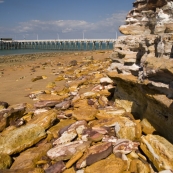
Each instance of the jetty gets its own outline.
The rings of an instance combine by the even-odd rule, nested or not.
[[[20,49],[39,49],[66,50],[97,50],[95,49],[102,50],[103,48],[106,49],[112,49],[116,41],[116,39],[63,39],[45,40],[5,40],[1,39],[0,42],[0,50]]]

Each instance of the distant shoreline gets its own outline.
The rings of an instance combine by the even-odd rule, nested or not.
[[[59,56],[67,55],[70,54],[68,55],[74,54],[79,55],[83,53],[101,53],[112,52],[112,50],[85,50],[83,51],[58,51],[48,52],[50,51],[46,52],[39,52],[20,54],[1,55],[0,56],[0,62],[1,66],[4,64],[23,63],[21,62],[30,61],[34,61],[38,59],[49,58],[53,58]]]

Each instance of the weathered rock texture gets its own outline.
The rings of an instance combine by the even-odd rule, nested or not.
[[[169,33],[173,32],[173,18],[172,20],[173,12],[173,4],[172,0],[136,0],[133,4],[134,8],[128,14],[126,18],[126,25],[122,25],[119,30],[124,34],[129,34],[134,35],[146,33],[147,34]]]
[[[117,85],[114,95],[115,103],[119,106],[123,107],[126,111],[131,112],[138,118],[142,120],[144,119],[151,125],[148,130],[145,122],[142,127],[144,133],[152,132],[156,131],[165,137],[170,141],[173,142],[173,136],[171,133],[173,130],[173,61],[172,57],[173,53],[173,32],[172,28],[173,24],[173,1],[169,0],[136,0],[133,4],[134,8],[129,12],[126,18],[126,25],[120,26],[120,32],[127,35],[125,36],[120,36],[117,40],[114,46],[114,51],[111,56],[112,63],[108,69],[109,71],[108,75]]]

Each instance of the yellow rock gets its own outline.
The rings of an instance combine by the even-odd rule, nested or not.
[[[40,161],[43,156],[46,156],[47,151],[52,147],[52,144],[48,143],[38,147],[34,147],[27,150],[21,153],[20,154],[15,160],[11,167],[11,169],[23,169],[32,168],[36,168],[36,166],[37,166],[39,159]]]
[[[51,82],[47,84],[46,88],[52,88],[56,86],[56,83],[55,82]]]
[[[87,167],[84,171],[84,173],[114,173],[112,172],[121,173],[125,170],[126,165],[124,161],[119,158],[116,158],[113,154],[111,155],[107,158],[102,160],[95,163],[90,166]]]
[[[132,140],[132,141],[137,139],[140,135],[139,134],[140,131],[136,131],[138,130],[136,127],[137,125],[135,121],[134,120],[130,120],[129,118],[121,116],[116,116],[112,118],[106,118],[98,120],[93,121],[90,125],[93,127],[105,127],[103,126],[108,127],[116,126],[115,127],[116,136],[119,138],[122,138]]]
[[[76,122],[76,120],[71,119],[67,119],[65,120],[60,120],[60,122],[54,126],[50,128],[47,132],[48,133],[52,134],[55,139],[56,137],[57,139],[58,135],[59,130],[60,130],[66,126],[67,126]]]
[[[129,158],[134,159],[138,159],[139,158],[138,154],[135,153],[135,151],[133,151],[126,156]]]
[[[39,168],[32,168],[30,169],[22,169],[12,170],[14,169],[6,170],[2,171],[2,173],[45,173],[45,171],[43,169]]]
[[[44,79],[48,79],[46,78],[48,77],[43,75],[42,78]]]
[[[154,165],[157,169],[159,171],[171,169],[169,170],[173,170],[173,145],[168,141],[164,138],[160,136],[156,135],[149,134],[146,136],[142,136],[141,139],[141,143],[140,147],[145,154]]]
[[[98,92],[100,95],[107,96],[107,97],[111,95],[111,93],[107,90],[102,90]]]
[[[76,173],[76,172],[73,167],[69,169],[67,169],[64,171],[62,172],[65,173]]]
[[[46,136],[46,134],[44,128],[36,124],[28,124],[24,126],[22,126],[20,127],[10,131],[2,136],[0,136],[0,153],[8,154],[9,155],[18,153],[29,147],[30,147],[38,142]]]
[[[76,108],[82,107],[86,107],[89,106],[87,102],[87,99],[83,99],[79,98],[81,100],[77,100],[77,101],[73,103],[73,106]]]
[[[32,119],[33,115],[33,112],[28,112],[25,116],[21,117],[26,121],[24,122],[28,122]]]
[[[99,78],[99,79],[103,77],[104,77],[104,75],[100,73],[96,73],[94,76],[95,78]]]
[[[12,162],[12,160],[10,156],[6,154],[0,154],[0,170],[3,169],[7,169],[11,166]]]
[[[142,130],[145,134],[151,134],[156,131],[156,130],[147,119],[144,118],[141,122]]]
[[[72,157],[66,164],[66,168],[70,168],[74,163],[82,157],[83,153],[82,151],[77,151],[79,152],[75,153],[74,157],[73,155]]]
[[[116,116],[122,116],[125,112],[126,111],[122,108],[115,107],[117,108],[107,109],[99,110],[99,111],[96,116],[98,120],[99,119],[110,118],[114,118]]]
[[[81,80],[74,81],[67,83],[69,87],[69,89],[71,92],[76,90],[79,86],[83,85],[86,81],[86,79]]]
[[[36,124],[43,127],[45,129],[47,129],[52,126],[52,123],[55,119],[56,121],[57,115],[57,111],[52,109],[52,110],[47,111],[39,114],[39,115],[34,116],[33,119],[28,122],[28,124]]]
[[[64,77],[62,75],[58,76],[55,80],[55,81],[59,81],[64,80]]]
[[[149,164],[145,163],[144,164],[141,160],[137,159],[135,159],[131,161],[129,170],[130,172],[141,173],[150,173],[151,171],[151,167],[150,169]]]
[[[74,110],[72,115],[75,119],[79,120],[83,120],[90,121],[95,119],[95,115],[97,114],[98,110],[93,107],[89,106],[85,107],[81,107],[77,109]]]
[[[81,93],[81,98],[84,99],[90,99],[88,98],[92,99],[90,98],[95,98],[99,96],[101,96],[96,92],[89,91],[91,92],[86,92],[82,94]]]

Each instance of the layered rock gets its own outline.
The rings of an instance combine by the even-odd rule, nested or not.
[[[112,63],[108,69],[109,71],[108,76],[117,84],[114,95],[116,105],[123,107],[126,111],[131,112],[136,117],[147,121],[142,121],[143,123],[142,128],[146,134],[156,131],[165,137],[170,141],[173,142],[173,136],[170,132],[172,131],[173,117],[173,61],[172,56],[173,34],[172,29],[173,1],[147,0],[136,0],[133,4],[134,8],[127,14],[126,21],[126,25],[120,26],[119,31],[126,35],[118,38],[114,46],[114,50],[111,56]]]
[[[167,33],[171,33],[172,31],[173,25],[173,21],[172,17],[173,15],[173,11],[172,6],[173,8],[173,2],[170,0],[169,1],[163,0],[137,0],[133,3],[134,8],[128,14],[126,18],[126,25],[122,25],[120,28],[120,32],[124,34],[134,35],[145,34],[150,34]]]

